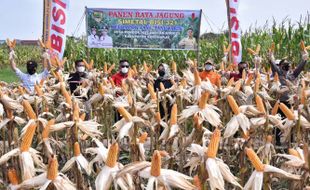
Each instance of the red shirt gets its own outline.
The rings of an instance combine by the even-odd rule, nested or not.
[[[230,77],[228,78],[234,78],[234,81],[237,81],[242,78],[242,73],[230,73]]]
[[[119,72],[115,74],[111,77],[114,82],[115,85],[117,86],[121,86],[122,84],[122,80],[127,78],[127,74],[124,75]]]

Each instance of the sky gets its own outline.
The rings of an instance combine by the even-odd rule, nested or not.
[[[197,10],[202,9],[205,16],[202,17],[201,33],[208,32],[213,32],[217,33],[227,29],[227,20],[225,0],[70,0],[68,24],[67,28],[68,34],[78,37],[85,34],[85,24],[84,20],[76,32],[76,30],[84,12],[85,6],[93,8],[129,8],[158,9]],[[43,0],[0,0],[0,40],[11,38],[30,40],[38,39],[42,34],[43,4]],[[241,28],[244,31],[252,26],[262,27],[268,19],[271,22],[273,18],[280,23],[286,16],[294,22],[298,21],[301,15],[305,15],[310,14],[310,0],[240,0],[239,11],[239,16]]]

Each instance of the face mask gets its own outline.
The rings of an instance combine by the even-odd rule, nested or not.
[[[289,71],[290,67],[287,65],[288,66],[284,66],[283,65],[282,70],[287,71]]]
[[[159,70],[158,73],[160,77],[163,77],[165,75],[165,71],[163,70]]]
[[[77,69],[77,71],[81,73],[85,71],[85,67],[83,66],[78,66]]]
[[[36,70],[36,68],[34,67],[30,68],[27,68],[27,72],[31,75],[35,74]]]
[[[206,65],[205,66],[205,70],[209,71],[213,69],[213,66],[209,64],[208,64]]]
[[[122,69],[121,67],[121,72],[124,74],[128,73],[128,69],[129,70],[127,67],[123,67]]]

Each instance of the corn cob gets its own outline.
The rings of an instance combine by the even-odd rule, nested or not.
[[[301,159],[302,159],[301,156],[298,151],[294,150],[296,149],[289,148],[288,152],[289,154],[297,157]]]
[[[200,180],[198,175],[195,175],[193,179],[193,183],[197,189],[198,190],[202,190],[202,184]]]
[[[300,43],[300,46],[302,51],[306,51],[306,47],[304,42],[303,39]]]
[[[274,78],[274,82],[279,82],[279,77],[278,73],[275,73]]]
[[[250,148],[246,148],[245,150],[248,157],[254,167],[256,171],[261,172],[263,172],[265,167],[265,166],[261,161],[254,151],[252,151],[254,150]]]
[[[35,84],[35,90],[38,96],[43,96],[43,92],[41,88],[38,84]]]
[[[69,94],[69,93],[66,89],[64,83],[61,82],[60,85],[61,92],[64,97],[67,104],[69,104],[70,108],[72,106],[72,102],[71,97]]]
[[[148,90],[150,94],[152,100],[157,100],[156,93],[155,93],[153,85],[150,83],[148,83]]]
[[[79,106],[77,102],[74,102],[73,113],[73,119],[74,121],[78,121],[79,119],[79,113],[80,111]]]
[[[233,97],[234,96],[228,95],[227,98],[229,104],[234,114],[236,115],[240,114],[239,106],[238,105]]]
[[[98,87],[98,91],[101,96],[103,96],[105,94],[104,91],[103,85],[101,82]]]
[[[210,142],[208,146],[207,154],[208,158],[215,158],[217,154],[220,140],[221,133],[219,129],[217,128],[216,128],[213,133],[211,137]]]
[[[227,84],[226,86],[229,87],[233,85],[234,83],[234,77],[230,78],[230,79]]]
[[[23,87],[22,86],[18,86],[18,89],[22,96],[23,95],[26,93]]]
[[[25,152],[28,151],[32,143],[33,138],[35,133],[36,128],[36,124],[34,123],[32,123],[27,129],[24,135],[21,143],[20,150],[21,152]]]
[[[281,103],[280,104],[279,106],[281,110],[284,114],[289,120],[294,120],[295,118],[294,114],[285,104]]]
[[[58,162],[56,157],[54,156],[51,157],[53,158],[50,158],[48,166],[47,175],[47,179],[52,180],[52,181],[56,179],[58,175]]]
[[[112,78],[109,78],[110,83],[113,89],[115,88],[115,84]]]
[[[306,91],[304,87],[301,89],[300,100],[301,104],[305,105],[306,103],[307,98],[306,95]]]
[[[171,113],[170,126],[177,124],[177,110],[178,112],[177,108],[177,104],[174,104],[171,110]]]
[[[160,174],[161,170],[161,156],[159,152],[160,151],[155,150],[152,157],[151,164],[151,176],[157,177],[160,176],[161,172]]]
[[[163,83],[161,81],[160,84],[160,89],[161,91],[165,91],[165,87]]]
[[[234,90],[236,91],[240,91],[241,87],[241,80],[238,80],[235,84]]]
[[[266,138],[267,143],[271,143],[273,139],[274,138],[270,135],[269,134]]]
[[[134,75],[137,75],[138,73],[138,71],[136,65],[133,65],[132,68],[134,72]]]
[[[245,84],[247,86],[249,86],[251,83],[253,79],[253,75],[251,75],[253,74],[249,75],[247,80]]]
[[[112,64],[107,71],[107,74],[110,74],[114,68],[115,66],[115,64]]]
[[[279,102],[280,104],[279,99],[275,104],[272,110],[271,115],[276,115],[278,112],[279,104]]]
[[[253,49],[249,48],[247,48],[247,50],[250,54],[255,55],[256,53]]]
[[[210,93],[206,91],[207,92],[204,92],[200,98],[198,103],[198,107],[201,109],[204,109],[205,108],[209,98],[210,94]]]
[[[121,107],[117,108],[117,109],[120,114],[121,116],[122,114],[122,118],[123,116],[126,122],[131,122],[132,121],[132,117],[130,113],[123,107]]]
[[[145,143],[146,140],[148,136],[148,134],[149,133],[145,132],[139,137],[139,143]]]
[[[16,170],[12,168],[13,169],[9,169],[7,173],[10,183],[10,184],[14,185],[18,185],[19,183],[19,182]]]
[[[262,98],[258,95],[256,95],[255,98],[256,104],[259,111],[265,114],[266,114],[266,112],[263,102]]]
[[[111,168],[115,167],[117,163],[118,155],[119,148],[118,143],[115,143],[111,145],[109,149],[107,158],[106,163],[107,166]]]
[[[55,119],[52,119],[48,121],[48,123],[44,128],[42,132],[42,139],[45,139],[49,137],[50,126],[53,125],[54,125],[55,121]]]
[[[172,61],[172,71],[175,75],[177,72],[177,66],[175,61]]]
[[[13,119],[14,115],[13,117],[13,110],[9,108],[4,109],[6,110],[6,114],[8,119]]]
[[[29,118],[32,119],[36,119],[37,117],[29,102],[26,100],[24,100],[23,99],[22,104],[24,108],[24,110]]]
[[[86,117],[86,113],[82,113],[80,116],[80,120],[84,121]]]
[[[201,78],[200,78],[198,70],[195,68],[194,73],[194,82],[195,86],[201,85]]]
[[[106,75],[108,70],[107,64],[106,61],[104,64],[103,71]]]
[[[80,146],[78,142],[75,142],[74,145],[74,156],[76,157],[80,155],[81,153]]]
[[[156,112],[155,115],[155,119],[158,124],[162,121],[161,120],[160,112]]]
[[[242,78],[244,82],[246,78],[247,73],[246,75],[246,70],[243,70],[242,73]]]

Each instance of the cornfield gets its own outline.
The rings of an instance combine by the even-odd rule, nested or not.
[[[69,38],[67,42],[65,69],[59,69],[62,64],[62,60],[52,62],[51,74],[46,78],[35,82],[33,90],[19,85],[0,82],[0,189],[36,189],[79,190],[94,189],[98,190],[119,189],[125,190],[144,189],[150,190],[169,189],[201,190],[214,189],[310,189],[310,150],[309,146],[310,112],[310,72],[306,70],[299,76],[290,81],[286,80],[285,88],[281,87],[281,73],[272,73],[269,69],[268,52],[272,43],[276,44],[274,50],[274,57],[281,58],[286,56],[296,64],[301,61],[309,66],[309,16],[307,21],[303,22],[296,28],[289,24],[289,29],[275,24],[271,31],[264,29],[250,30],[243,35],[244,60],[248,60],[263,70],[250,68],[247,73],[243,70],[241,79],[237,80],[224,75],[234,70],[229,63],[222,60],[224,54],[223,45],[228,46],[227,37],[223,34],[209,40],[201,39],[199,63],[194,60],[196,56],[195,52],[87,49],[83,40]],[[39,47],[21,47],[8,40],[7,46],[3,46],[1,55],[5,65],[8,65],[8,49],[17,55],[16,61],[21,64],[31,57],[36,60],[43,58],[45,63],[50,59],[46,54],[47,45]],[[85,58],[84,63],[87,75],[72,93],[69,89],[69,70],[73,69],[73,60]],[[212,84],[210,80],[200,78],[199,66],[208,58],[213,58],[220,66],[213,71],[221,74],[219,84]],[[118,61],[125,58],[132,64],[125,78],[118,85],[113,79]],[[169,64],[165,70],[168,74],[156,88],[157,74],[157,67],[162,61]],[[289,102],[280,102],[280,98],[286,92]],[[259,43],[261,48],[252,55],[247,49],[255,49]],[[169,88],[164,85],[164,81],[171,83]]]

